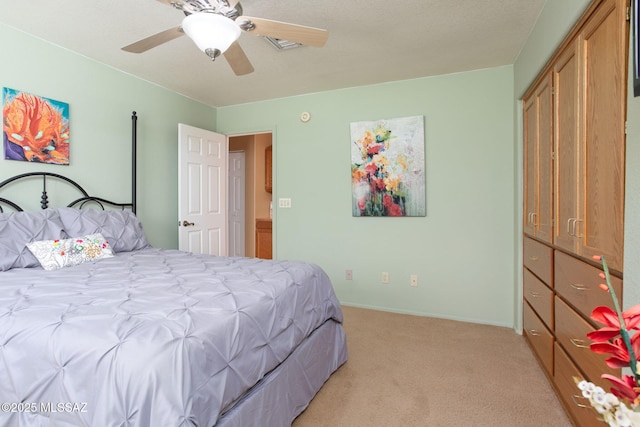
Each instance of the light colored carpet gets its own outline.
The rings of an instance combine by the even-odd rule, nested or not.
[[[334,427],[383,426],[426,426],[557,427],[572,426],[524,339],[511,329],[417,316],[398,314],[343,306],[350,359],[331,377],[308,407],[293,423],[293,427],[330,426]]]

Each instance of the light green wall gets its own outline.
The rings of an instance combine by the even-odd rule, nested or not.
[[[3,59],[0,68],[0,87],[7,87],[70,103],[70,166],[44,165],[0,159],[0,180],[19,173],[42,170],[64,174],[78,181],[91,193],[119,201],[129,201],[131,197],[130,172],[131,111],[138,111],[139,165],[138,214],[153,245],[167,247],[177,247],[177,145],[177,124],[181,122],[207,129],[215,129],[215,109],[123,73],[0,24],[0,43]]]
[[[318,263],[329,273],[341,302],[345,304],[509,326],[513,326],[514,262],[514,219],[513,68],[508,66],[498,68],[334,91],[222,108],[218,109],[218,132],[233,134],[270,130],[274,131],[275,186],[274,207],[280,197],[291,197],[292,208],[274,210],[275,255],[281,259],[299,259]],[[410,218],[354,218],[351,213],[350,122],[408,116],[425,116],[427,216]],[[419,286],[413,289],[409,284],[410,274],[419,275]],[[382,271],[390,272],[391,284],[380,284]],[[299,118],[302,111],[311,112],[311,121],[305,124]],[[353,269],[353,281],[345,280],[345,269]]]

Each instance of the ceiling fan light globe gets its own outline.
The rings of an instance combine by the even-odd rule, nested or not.
[[[241,30],[237,24],[232,20],[222,15],[204,12],[189,14],[183,19],[182,26],[183,30],[195,43],[201,51],[206,52],[207,50],[225,52],[240,36]]]

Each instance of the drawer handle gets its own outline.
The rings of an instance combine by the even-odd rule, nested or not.
[[[581,408],[587,408],[591,406],[585,404],[579,402],[588,400],[582,396],[573,394],[571,397],[575,405]]]
[[[536,298],[541,296],[541,294],[537,292],[533,291],[531,291],[530,294],[532,297]]]
[[[570,285],[572,288],[578,291],[587,291],[591,289],[587,286],[582,284],[575,283]]]
[[[528,260],[533,261],[538,261],[539,258],[536,256],[532,256],[528,258],[530,259]]]
[[[535,336],[540,336],[540,333],[536,330],[532,330],[534,329],[530,330],[529,331],[530,335]]]
[[[585,341],[581,339],[573,338],[575,339],[570,339],[570,341],[575,347],[579,348],[590,349],[590,346],[588,345],[584,345]]]

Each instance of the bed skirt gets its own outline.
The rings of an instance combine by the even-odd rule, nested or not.
[[[328,320],[311,334],[288,358],[251,389],[248,393],[220,418],[216,426],[225,427],[277,427],[290,426],[294,419],[305,410],[313,398],[334,371],[340,367],[347,359],[346,337],[342,325],[332,320]]]

